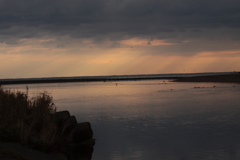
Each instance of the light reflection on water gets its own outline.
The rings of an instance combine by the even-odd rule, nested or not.
[[[30,94],[34,95],[45,90],[51,93],[59,110],[69,110],[71,114],[76,116],[79,122],[86,121],[90,121],[94,132],[94,138],[97,139],[92,159],[95,160],[131,160],[135,159],[140,160],[154,159],[175,160],[186,160],[190,159],[201,160],[213,160],[234,160],[240,158],[240,101],[239,97],[240,89],[240,84],[198,83],[180,83],[164,82],[160,80],[153,81],[142,81],[81,83],[43,84],[28,85]],[[26,85],[9,85],[4,88],[13,88],[25,91]]]

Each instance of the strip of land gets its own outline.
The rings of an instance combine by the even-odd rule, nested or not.
[[[187,77],[180,77],[173,80],[173,82],[211,82],[228,83],[240,83],[240,72],[236,72],[232,74],[222,75],[217,75],[203,76]]]
[[[156,75],[158,74],[152,75],[136,75],[114,76],[104,76],[74,77],[60,77],[38,78],[31,78],[9,79],[0,79],[0,85],[19,84],[23,84],[44,83],[58,83],[79,82],[96,82],[103,81],[101,82],[114,81],[129,81],[150,80],[156,80],[165,79],[172,80],[176,82],[223,82],[240,83],[240,72],[229,72],[223,73],[225,72],[221,72],[217,73],[211,73],[185,74],[165,74],[167,75],[162,74]]]
[[[135,76],[137,77],[108,77],[94,78],[96,77],[90,78],[92,77],[86,78],[82,77],[76,78],[75,77],[71,78],[45,78],[23,79],[18,79],[4,80],[0,80],[0,85],[13,84],[26,84],[43,83],[59,83],[76,82],[96,82],[103,81],[101,82],[114,81],[132,81],[145,80],[149,80],[166,79],[175,79],[178,77],[161,77],[157,76],[145,77],[139,77]]]

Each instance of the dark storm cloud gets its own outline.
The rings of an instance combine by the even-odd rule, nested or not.
[[[193,32],[201,32],[202,29],[229,28],[238,28],[233,35],[239,34],[240,22],[240,1],[236,0],[164,0],[77,0],[20,0],[0,0],[0,36],[9,37],[23,38],[36,37],[46,35],[69,35],[76,38],[106,38],[116,40],[133,37],[143,37],[163,39],[173,38],[173,34],[185,32],[189,30]]]

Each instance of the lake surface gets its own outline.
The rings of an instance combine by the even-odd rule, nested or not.
[[[92,157],[93,160],[147,160],[151,159],[174,160],[236,160],[240,158],[240,84],[202,83],[179,83],[160,80],[153,80],[151,81],[133,81],[77,83],[39,84],[34,84],[28,85],[30,95],[34,95],[46,91],[53,96],[55,103],[59,110],[69,110],[71,114],[76,116],[78,122],[89,121],[92,125],[94,136],[96,143]],[[26,92],[26,85],[11,85],[3,87],[22,91]]]

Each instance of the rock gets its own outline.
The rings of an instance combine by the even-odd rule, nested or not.
[[[72,134],[74,131],[76,127],[77,123],[76,117],[74,116],[70,116],[69,119],[63,122],[63,127],[65,123],[66,124],[68,125],[68,126],[65,131],[66,134]]]
[[[0,143],[0,147],[4,148],[5,149],[9,150],[19,155],[20,157],[31,160],[62,160],[58,158],[52,155],[51,155],[38,151],[22,146],[16,143],[8,142],[6,143]]]
[[[64,154],[60,152],[53,152],[49,154],[52,155],[62,160],[68,160],[68,159],[67,155]]]
[[[77,124],[77,121],[75,116],[70,116],[69,119],[69,123],[71,123],[75,125]]]
[[[73,143],[80,143],[90,139],[93,139],[93,132],[91,126],[92,125],[88,122],[84,122],[82,123],[78,123],[76,126],[75,131],[73,135]]]
[[[95,145],[95,139],[89,139],[81,143],[81,145],[87,146],[91,147]]]
[[[57,122],[59,130],[62,131],[63,127],[64,129],[64,134],[67,135],[71,134],[71,131],[72,133],[75,129],[76,124],[77,126],[77,121],[75,116],[70,116],[70,115],[69,111],[61,111],[59,112],[55,112],[57,113],[53,114],[53,119]],[[67,124],[67,128],[66,126]]]
[[[54,118],[58,121],[64,121],[69,119],[70,118],[70,114],[69,111],[62,111],[54,113]]]
[[[92,159],[92,155],[94,150],[93,147],[83,145],[79,144],[80,145],[76,145],[73,149],[72,147],[72,151],[73,159],[76,160],[90,160]]]

